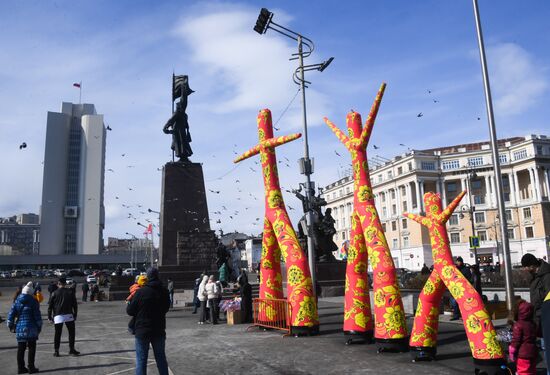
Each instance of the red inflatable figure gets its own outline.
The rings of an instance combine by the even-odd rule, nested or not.
[[[464,190],[442,211],[440,195],[428,191],[424,196],[426,211],[425,217],[408,213],[403,215],[428,228],[431,240],[434,268],[420,294],[409,345],[415,360],[430,360],[434,358],[436,351],[439,314],[439,308],[444,290],[448,289],[457,302],[464,321],[464,325],[472,354],[475,364],[483,368],[494,368],[498,370],[503,362],[503,352],[499,343],[491,320],[485,308],[481,297],[455,265],[452,258],[446,226],[447,221],[464,195]]]
[[[260,275],[260,299],[283,299],[283,292],[280,260],[283,256],[287,269],[287,297],[290,307],[292,333],[296,334],[305,333],[314,333],[318,331],[318,320],[317,303],[313,291],[311,276],[306,255],[301,248],[285,207],[279,181],[275,151],[276,147],[301,137],[300,133],[274,138],[273,131],[271,113],[269,109],[260,110],[257,120],[259,139],[259,143],[233,161],[236,163],[260,153],[265,191],[265,212]],[[268,304],[267,311],[260,311],[261,318],[273,322],[281,319],[276,310],[270,309]]]
[[[386,85],[382,84],[370,112],[364,128],[362,126],[360,113],[350,112],[347,117],[348,136],[325,117],[324,120],[351,154],[354,174],[354,206],[352,216],[352,227],[350,244],[347,255],[347,267],[346,271],[344,333],[372,337],[373,327],[375,340],[382,345],[379,350],[405,350],[407,345],[407,331],[403,306],[396,277],[396,271],[375,205],[369,174],[366,149]],[[373,271],[374,307],[374,326],[371,315],[367,269],[369,261]]]

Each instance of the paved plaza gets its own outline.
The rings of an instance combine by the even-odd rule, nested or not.
[[[176,308],[167,314],[167,335],[166,350],[170,369],[173,374],[414,374],[456,374],[473,373],[473,366],[462,324],[442,322],[439,340],[438,361],[430,363],[411,363],[409,354],[377,354],[376,345],[346,345],[342,331],[342,296],[320,300],[321,335],[303,338],[284,337],[278,332],[263,332],[255,328],[246,332],[247,325],[226,325],[224,321],[219,325],[197,326],[197,315],[192,315],[190,308]],[[134,370],[134,338],[126,331],[128,317],[125,313],[125,302],[79,302],[76,348],[82,353],[80,357],[68,356],[67,334],[64,330],[60,358],[53,358],[53,326],[46,321],[38,343],[36,363],[42,373],[71,374],[132,374]],[[0,332],[0,374],[16,374],[16,344],[14,335],[4,325]],[[0,300],[0,314],[4,319],[9,306],[6,290]],[[157,374],[154,361],[150,357],[149,373]],[[47,307],[44,302],[41,307],[43,318],[46,320]],[[540,373],[543,374],[543,364],[539,363]]]

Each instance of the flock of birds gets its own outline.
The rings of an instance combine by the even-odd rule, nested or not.
[[[156,225],[158,217],[152,217],[151,214],[158,215],[158,212],[150,209],[145,209],[142,203],[129,203],[128,196],[124,196],[126,201],[122,202],[122,198],[123,194],[118,194],[113,197],[122,208],[125,209],[126,219],[137,222],[142,221]],[[226,219],[234,220],[238,216],[242,214],[239,210],[230,210],[224,204],[218,209],[209,213],[214,217],[209,220],[216,224],[223,224]],[[245,191],[241,187],[239,179],[235,179],[233,183],[225,186],[236,188],[237,194],[236,200],[253,202],[259,199],[249,191],[247,197],[241,194]],[[375,165],[379,164],[383,164],[389,160],[379,155],[377,155],[368,160]],[[290,169],[290,161],[287,157],[283,156],[281,160],[278,160],[278,164]],[[209,188],[208,192],[215,195],[221,195],[223,190]],[[19,146],[19,150],[27,149],[28,146],[26,142],[22,142]],[[258,216],[253,220],[252,225],[257,225],[262,224]],[[233,169],[215,180],[222,180],[236,168]],[[128,185],[127,192],[137,192],[134,187]],[[234,144],[233,155],[240,155],[237,151],[237,144]],[[259,173],[256,168],[249,166],[248,168],[254,173]],[[418,118],[424,117],[424,112],[418,112],[416,116]],[[258,160],[253,160],[256,167],[260,169],[260,164]],[[439,103],[439,100],[432,97],[431,99],[434,104]],[[407,145],[400,143],[399,146],[412,150]],[[379,146],[372,144],[373,150],[380,150]],[[114,169],[108,167],[107,172],[111,173],[115,173]],[[343,157],[338,151],[334,150],[334,153],[339,157]],[[106,131],[112,131],[111,126],[107,124]],[[136,167],[135,165],[128,165],[125,167],[131,169]],[[294,210],[293,206],[285,205],[290,210]],[[157,171],[162,171],[163,167],[156,167]],[[122,158],[126,157],[126,153],[119,154]],[[432,90],[427,90],[428,95],[432,95]],[[247,211],[252,208],[248,206],[243,209]],[[95,200],[95,197],[89,197],[88,200]],[[217,158],[214,154],[210,157]],[[280,130],[274,126],[274,130]],[[482,119],[478,116],[477,121]],[[190,212],[192,215],[197,213]],[[284,189],[288,192],[291,190]]]

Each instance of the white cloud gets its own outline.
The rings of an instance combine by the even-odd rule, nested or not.
[[[502,43],[488,49],[488,62],[491,86],[494,90],[495,102],[495,109],[502,114],[520,114],[528,109],[535,104],[540,97],[544,94],[548,87],[548,80],[540,66],[530,54],[524,49],[518,45],[513,43]]]

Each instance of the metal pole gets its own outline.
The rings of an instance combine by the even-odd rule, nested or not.
[[[473,0],[474,13],[477,32],[484,86],[487,112],[489,123],[490,139],[491,143],[494,171],[495,175],[497,202],[500,219],[500,226],[502,242],[502,249],[504,258],[505,274],[505,282],[507,301],[506,300],[508,312],[511,313],[513,307],[514,291],[512,283],[512,273],[510,252],[504,201],[499,157],[498,150],[498,144],[495,127],[491,93],[486,60],[484,45],[477,0]]]
[[[474,216],[474,212],[475,212],[472,200],[471,176],[472,175],[471,170],[469,170],[467,176],[468,189],[469,195],[468,193],[469,201],[469,212],[471,225],[472,237],[476,235],[475,233]],[[472,247],[471,251],[472,250],[474,254],[475,259],[475,263],[477,270],[477,272],[480,272],[480,270],[477,251],[477,247]],[[480,294],[482,294],[482,290],[480,289]],[[479,285],[480,287],[481,288],[481,282]]]
[[[305,89],[304,67],[303,60],[303,49],[302,36],[298,36],[298,53],[300,68],[300,88],[302,92],[303,122],[304,155],[304,170],[306,178],[306,200],[308,203],[308,209],[306,213],[307,234],[308,258],[308,262],[310,270],[313,289],[313,294],[316,295],[316,281],[315,258],[315,253],[313,237],[313,219],[311,207],[312,196],[311,187],[311,181],[310,177],[311,171],[311,163],[309,157],[308,135],[307,128],[306,102]]]

